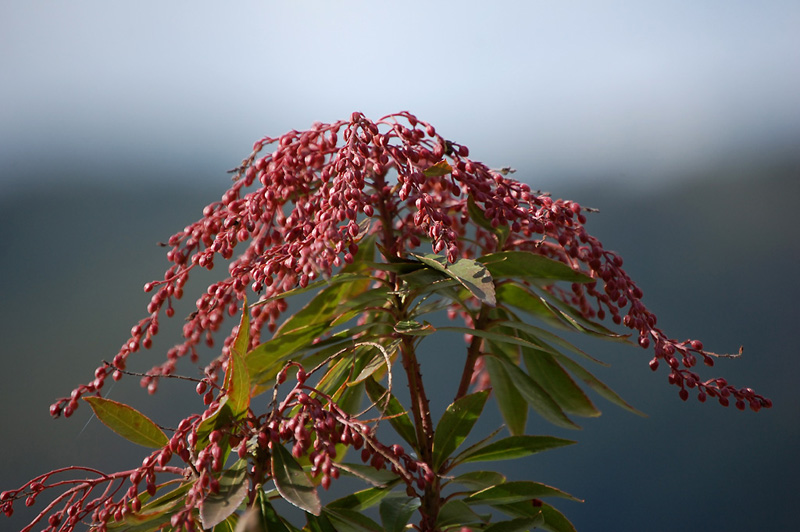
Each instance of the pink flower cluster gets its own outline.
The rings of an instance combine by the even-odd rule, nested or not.
[[[196,300],[196,309],[183,325],[183,342],[167,351],[167,360],[149,373],[157,376],[173,374],[177,360],[187,355],[198,361],[197,346],[204,340],[209,346],[227,316],[234,315],[249,289],[259,295],[261,304],[252,307],[251,346],[259,344],[263,329],[274,331],[287,304],[271,297],[331,274],[339,267],[352,261],[364,234],[377,234],[387,254],[400,257],[428,242],[432,252],[443,254],[451,261],[497,251],[499,241],[489,228],[509,228],[502,250],[527,250],[554,258],[596,279],[594,284],[573,286],[572,292],[555,289],[553,293],[581,309],[585,316],[610,319],[636,332],[640,346],[654,348],[653,370],[663,362],[670,368],[669,381],[680,388],[680,396],[685,400],[689,389],[696,389],[700,400],[715,396],[723,406],[734,400],[736,407],[757,410],[772,403],[749,388],[735,388],[722,379],[703,380],[691,370],[699,358],[711,366],[714,354],[704,350],[700,341],[675,341],[656,327],[656,318],[642,303],[643,294],[622,268],[622,259],[585,230],[584,209],[575,202],[554,199],[470,159],[468,148],[441,137],[432,126],[404,111],[373,122],[356,112],[348,120],[327,124],[317,123],[304,132],[291,131],[277,138],[266,137],[255,143],[253,152],[236,171],[233,184],[220,199],[204,208],[203,217],[169,239],[167,257],[171,264],[162,279],[145,284],[145,291],[153,293],[145,318],[132,328],[130,337],[113,359],[113,366],[124,369],[131,354],[150,347],[160,325],[161,315],[174,316],[173,300],[181,298],[191,271],[195,268],[212,269],[219,260],[230,261],[226,278],[212,285]],[[79,387],[51,407],[51,415],[72,415],[80,395],[98,393],[109,373],[116,380],[123,374],[104,366],[97,369],[94,381]],[[234,336],[227,336],[220,357],[209,364],[205,371],[216,374]],[[470,214],[470,200],[482,213],[485,223],[478,225]],[[158,377],[145,377],[141,383],[152,393],[157,389]]]
[[[169,488],[169,482],[158,482],[157,474],[193,481],[182,500],[182,506],[170,516],[169,524],[175,529],[196,530],[203,528],[198,521],[198,510],[209,495],[221,492],[220,477],[227,457],[226,449],[235,449],[239,458],[246,461],[245,484],[252,501],[259,487],[274,479],[272,462],[277,446],[288,447],[295,459],[306,457],[312,465],[311,474],[326,491],[345,465],[334,462],[339,444],[359,450],[361,461],[375,469],[392,471],[406,483],[408,494],[418,496],[414,488],[422,490],[435,479],[429,465],[409,455],[400,444],[386,445],[378,440],[376,432],[380,417],[370,421],[363,421],[343,410],[328,396],[306,382],[310,375],[299,363],[289,363],[279,374],[275,391],[285,382],[289,367],[297,366],[296,383],[278,404],[275,396],[266,414],[255,416],[251,409],[243,419],[229,420],[210,432],[203,430],[203,423],[219,413],[224,390],[209,402],[206,398],[215,391],[207,389],[210,380],[202,380],[198,386],[198,393],[204,397],[206,409],[202,415],[192,415],[182,420],[165,446],[148,454],[138,468],[109,475],[89,468],[69,467],[38,476],[20,488],[2,492],[0,496],[0,511],[11,517],[14,501],[24,499],[26,506],[32,506],[41,492],[48,490],[64,490],[27,526],[26,531],[41,522],[47,521],[46,531],[71,530],[88,519],[99,532],[142,510],[142,487],[151,499],[163,488]],[[89,474],[92,478],[63,480],[59,474]],[[169,465],[173,458],[179,459],[184,466]]]

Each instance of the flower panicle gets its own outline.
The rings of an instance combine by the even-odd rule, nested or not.
[[[375,435],[382,416],[369,420],[345,412],[330,396],[323,393],[310,383],[310,378],[323,364],[308,372],[299,362],[289,362],[277,375],[273,398],[262,415],[256,415],[251,408],[244,417],[209,426],[209,421],[220,413],[226,391],[217,387],[209,377],[199,382],[196,391],[203,397],[204,413],[190,415],[179,423],[166,445],[149,453],[138,468],[111,474],[84,467],[67,467],[38,476],[20,488],[0,493],[0,511],[10,518],[17,500],[24,500],[26,506],[33,506],[42,492],[60,492],[33,520],[23,531],[29,530],[38,524],[46,523],[46,532],[70,532],[89,522],[94,530],[102,531],[134,514],[169,510],[169,524],[176,530],[199,530],[203,528],[200,507],[208,497],[219,493],[229,450],[234,458],[244,462],[245,479],[251,503],[261,485],[274,481],[272,460],[279,446],[289,450],[294,459],[306,458],[311,465],[310,475],[326,491],[345,466],[334,461],[343,446],[359,451],[362,462],[375,469],[390,471],[406,484],[406,491],[411,496],[418,496],[435,478],[432,465],[419,460],[398,444],[386,445]],[[187,492],[168,509],[162,505],[148,508],[148,503],[175,486],[177,480],[188,484]],[[277,399],[280,386],[286,383],[291,368],[296,368],[295,382],[281,400]],[[58,477],[67,473],[90,476],[86,478],[62,479]],[[181,466],[170,465],[180,460]]]
[[[161,315],[174,316],[173,300],[182,298],[191,271],[196,268],[212,269],[218,260],[229,261],[227,277],[207,287],[183,326],[183,342],[167,350],[167,360],[154,368],[141,384],[154,394],[160,376],[173,374],[177,360],[186,356],[198,362],[197,346],[214,344],[214,336],[226,318],[233,315],[249,290],[258,294],[258,302],[252,306],[251,347],[259,344],[263,330],[274,332],[288,304],[277,295],[290,289],[304,286],[353,261],[361,239],[370,233],[380,236],[389,254],[399,257],[429,241],[432,252],[445,255],[450,262],[501,250],[526,250],[558,260],[596,280],[591,283],[573,285],[571,291],[552,287],[551,292],[579,309],[586,318],[609,319],[636,332],[640,346],[654,349],[653,368],[663,361],[671,368],[670,382],[680,387],[682,399],[693,388],[698,390],[698,398],[717,397],[723,405],[731,395],[737,406],[768,407],[771,402],[747,388],[737,389],[714,379],[703,381],[689,370],[699,356],[710,366],[712,355],[689,344],[669,339],[656,325],[656,317],[642,303],[643,293],[622,268],[622,259],[585,230],[587,209],[572,201],[553,198],[469,158],[469,148],[439,136],[433,126],[404,111],[373,121],[356,112],[349,119],[326,124],[316,123],[310,129],[257,140],[251,153],[235,171],[232,185],[219,200],[205,207],[201,218],[174,235],[167,241],[169,266],[163,279],[146,283],[144,290],[153,294],[147,308],[148,315],[132,328],[130,338],[113,358],[113,366],[123,371],[131,354],[152,347],[152,338],[158,333]],[[96,370],[94,381],[80,386],[51,406],[52,416],[71,415],[83,394],[99,393],[108,375],[118,380],[123,374],[104,365]],[[220,356],[205,367],[207,375],[217,373],[234,337],[232,332],[224,340]],[[497,239],[494,228],[507,227],[507,238]],[[470,211],[471,203],[480,210],[482,219],[476,221]]]

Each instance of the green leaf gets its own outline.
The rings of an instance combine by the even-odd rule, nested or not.
[[[473,451],[467,450],[458,457],[458,461],[462,463],[514,459],[534,454],[543,451],[576,443],[574,441],[548,436],[519,435],[507,437]]]
[[[306,517],[308,525],[304,530],[308,529],[312,532],[337,532],[337,531],[324,513],[319,516],[315,516],[307,513]]]
[[[384,529],[388,532],[403,532],[410,520],[412,515],[420,506],[420,500],[416,497],[410,497],[406,495],[398,493],[391,493],[380,502],[379,512]]]
[[[459,447],[471,430],[481,413],[488,397],[489,391],[485,390],[462,397],[448,406],[437,425],[434,435],[433,452],[433,469],[437,471],[447,458]]]
[[[416,258],[431,268],[443,273],[459,282],[477,298],[483,303],[490,306],[496,306],[496,301],[494,283],[488,269],[482,264],[470,259],[460,259],[452,264],[448,264],[445,257],[433,254],[421,255],[411,254]]]
[[[646,415],[628,403],[609,387],[598,379],[587,370],[571,359],[563,355],[558,355],[557,357],[560,363],[568,370],[581,380],[585,382],[591,389],[610,402],[638,415],[646,417]]]
[[[336,500],[328,504],[328,508],[345,509],[361,512],[373,506],[379,502],[391,492],[391,486],[385,487],[374,487],[359,491]]]
[[[576,532],[574,525],[559,511],[555,508],[543,502],[541,509],[545,521],[543,525],[543,528],[552,532]]]
[[[377,470],[373,467],[364,464],[346,463],[337,464],[343,473],[360,479],[371,484],[376,487],[384,487],[391,486],[401,478],[398,475],[388,470]]]
[[[393,395],[389,394],[387,405],[386,389],[384,388],[372,378],[365,379],[366,391],[371,401],[376,404],[377,408],[385,416],[389,417],[389,422],[398,434],[415,449],[418,449],[417,444],[416,431],[406,411],[402,405]]]
[[[552,532],[576,532],[575,528],[569,520],[559,511],[546,503],[539,501],[536,506],[531,505],[529,501],[524,501],[510,504],[494,505],[498,509],[511,516],[528,517],[542,516],[544,521],[539,527]]]
[[[228,406],[230,407],[232,416],[237,419],[246,414],[249,407],[250,399],[250,379],[246,363],[242,355],[235,349],[231,349],[229,353],[228,362],[224,380],[224,388]]]
[[[329,520],[334,526],[338,532],[383,532],[383,528],[373,520],[359,512],[345,509],[327,507],[322,510]]]
[[[195,481],[184,482],[175,480],[174,483],[181,483],[179,487],[145,504],[138,513],[126,515],[122,521],[109,522],[106,530],[113,531],[121,529],[125,532],[149,532],[157,530],[169,521],[171,516],[184,507],[185,496]],[[139,496],[141,500],[148,496],[145,492]]]
[[[415,320],[406,320],[404,321],[399,321],[394,327],[395,332],[406,335],[417,336],[426,336],[434,333],[437,330],[428,322],[421,323]]]
[[[334,398],[341,409],[347,413],[354,416],[361,410],[361,406],[364,394],[364,389],[363,382],[356,383],[345,388],[339,397]]]
[[[558,426],[566,428],[578,429],[580,427],[569,419],[558,404],[553,399],[541,386],[515,364],[509,361],[503,356],[492,354],[496,360],[501,361],[510,378],[514,385],[531,407],[545,419]]]
[[[357,376],[347,382],[348,386],[350,386],[361,382],[386,366],[386,362],[382,354],[378,354],[361,369]]]
[[[496,296],[498,301],[513,306],[526,312],[538,318],[555,327],[568,330],[573,328],[567,326],[563,321],[558,311],[556,310],[538,295],[530,292],[528,288],[513,282],[500,282],[496,287]]]
[[[468,504],[477,504],[500,505],[553,496],[566,498],[578,502],[582,501],[565,492],[553,487],[530,481],[512,481],[487,488],[471,495],[464,500]]]
[[[364,292],[369,288],[370,278],[358,278],[348,282],[331,285],[321,290],[315,297],[296,313],[286,320],[275,333],[273,337],[279,337],[283,334],[317,324],[329,323],[335,317],[342,313],[337,310],[341,302],[348,301],[355,296]]]
[[[548,331],[539,328],[519,321],[504,320],[496,322],[495,326],[501,326],[500,330],[515,329],[520,338],[531,344],[535,343],[539,348],[538,353],[531,353],[531,356],[537,356],[544,353],[550,356],[562,367],[584,382],[601,396],[612,403],[641,416],[646,416],[621,398],[621,397],[579,364],[541,340],[539,337],[543,337],[557,345],[607,368],[607,364],[593,357],[566,341]],[[533,376],[537,373],[529,367]],[[496,393],[498,387],[494,386]]]
[[[541,349],[538,345],[520,337],[501,333],[501,332],[479,329],[475,329],[466,327],[444,326],[436,328],[439,331],[444,331],[471,335],[498,342],[502,342],[514,345],[528,347],[535,349]]]
[[[472,524],[481,523],[486,520],[476,513],[463,501],[459,499],[451,499],[444,504],[440,509],[436,524],[436,530],[450,526],[458,525],[465,526]]]
[[[239,517],[237,514],[233,514],[228,516],[224,521],[214,526],[213,532],[236,532],[237,526],[239,521]]]
[[[172,512],[163,511],[156,514],[149,514],[143,515],[141,512],[137,514],[129,514],[121,521],[109,523],[106,529],[108,531],[133,532],[154,532],[162,529],[164,525],[169,523],[172,514],[176,513],[181,508],[174,508]]]
[[[461,451],[457,456],[452,459],[451,468],[460,463],[460,457],[469,454],[490,444],[490,442],[502,431],[502,427],[496,429],[482,439],[466,448]]]
[[[505,423],[512,435],[522,435],[525,431],[528,409],[528,403],[517,389],[501,362],[491,357],[483,357],[484,363],[489,374],[493,392],[499,409]]]
[[[477,490],[481,490],[506,482],[506,477],[499,473],[492,471],[474,471],[472,472],[464,473],[452,479],[450,482],[460,484]]]
[[[162,430],[151,420],[146,416],[128,405],[100,397],[92,396],[82,398],[90,404],[90,405],[98,419],[119,435],[136,444],[151,448],[161,448],[168,444],[169,440]]]
[[[336,283],[331,284],[319,291],[315,297],[296,313],[283,322],[272,338],[277,338],[289,332],[321,324],[328,325],[341,315],[339,308],[340,302],[349,302],[369,289],[372,278],[364,273],[368,271],[362,262],[374,260],[374,236],[368,236],[359,243],[359,250],[353,263],[346,266],[342,269]]]
[[[204,528],[208,529],[214,527],[225,520],[236,511],[247,495],[249,485],[246,481],[247,465],[247,460],[240,459],[229,469],[223,472],[218,479],[220,487],[219,493],[209,493],[200,505],[200,518]]]
[[[588,283],[596,280],[574,269],[564,263],[529,251],[503,251],[486,255],[478,259],[481,263],[485,264],[492,276],[496,278],[505,277],[560,281],[576,283]]]
[[[317,516],[321,514],[321,503],[313,483],[288,450],[281,445],[274,445],[272,449],[272,472],[274,481],[279,493],[285,500],[303,510]]]
[[[520,334],[520,336],[540,346],[542,350],[554,355],[560,354],[558,350],[545,343],[542,339],[546,339],[546,341],[579,355],[584,358],[602,366],[608,367],[609,365],[600,360],[595,358],[557,335],[546,330],[520,321],[512,320],[499,321],[494,325],[517,330],[526,334]]]
[[[330,330],[330,324],[316,324],[292,331],[271,339],[261,344],[248,353],[246,360],[248,370],[253,384],[264,384],[274,379],[287,360],[298,351],[311,345],[314,340],[322,336]]]
[[[240,520],[240,528],[235,532],[262,532],[266,531],[275,532],[289,532],[289,530],[269,502],[268,497],[263,489],[259,489],[256,496],[256,500],[252,506],[245,511]]]
[[[542,302],[550,308],[563,322],[579,332],[608,340],[614,340],[629,344],[632,344],[629,334],[619,334],[605,327],[601,324],[584,317],[581,312],[544,290],[539,293]]]
[[[483,532],[524,532],[538,527],[544,524],[545,520],[540,510],[540,515],[533,517],[524,517],[511,520],[497,522],[486,528]]]
[[[539,352],[533,352],[523,348],[523,358],[529,374],[558,404],[565,413],[587,417],[596,417],[601,414],[584,392],[550,354]]]
[[[196,430],[198,438],[194,448],[199,451],[205,448],[209,442],[208,438],[211,432],[221,428],[231,423],[235,418],[232,412],[231,408],[228,404],[228,397],[224,396],[220,402],[218,409],[214,413],[199,424]]]
[[[250,319],[246,296],[243,303],[243,310],[236,336],[232,345],[231,349],[237,352],[240,356],[244,357],[249,350],[250,338],[249,332],[250,326]]]
[[[450,174],[452,173],[453,169],[445,159],[444,159],[428,167],[427,169],[423,170],[423,174],[427,177],[438,177]]]
[[[361,279],[374,280],[374,278],[365,274],[342,271],[327,279],[323,279],[310,283],[304,287],[298,287],[285,291],[279,293],[269,298],[261,300],[252,306],[262,305],[269,302],[290,297],[321,288],[323,286],[327,286],[344,283],[348,283],[352,281]]]

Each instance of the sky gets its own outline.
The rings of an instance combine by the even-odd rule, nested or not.
[[[20,172],[41,169],[38,181],[64,179],[52,167],[95,168],[112,180],[115,165],[181,169],[205,168],[214,176],[239,163],[257,138],[344,118],[357,109],[374,118],[406,109],[435,125],[442,135],[470,146],[474,157],[496,167],[510,165],[535,175],[577,180],[600,176],[635,182],[667,179],[699,165],[730,156],[796,148],[800,143],[800,8],[796,1],[546,2],[361,2],[195,2],[10,1],[0,4],[0,101],[0,191],[16,189]],[[175,179],[191,179],[192,172],[177,173]]]

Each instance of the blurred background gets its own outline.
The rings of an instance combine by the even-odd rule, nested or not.
[[[601,210],[589,218],[589,230],[622,256],[664,329],[675,338],[701,338],[713,352],[732,352],[745,345],[743,358],[722,361],[702,374],[753,388],[774,400],[775,408],[755,414],[680,399],[662,371],[650,372],[647,351],[610,344],[588,344],[592,353],[613,365],[596,373],[649,417],[640,418],[597,400],[604,416],[581,422],[582,432],[558,431],[532,416],[528,430],[576,439],[579,443],[501,469],[513,478],[545,481],[586,500],[582,503],[553,501],[580,530],[793,530],[800,429],[798,322],[800,231],[794,218],[800,195],[800,5],[795,1],[751,2],[400,2],[138,2],[134,3],[14,1],[0,3],[0,298],[0,427],[0,490],[19,486],[34,475],[65,465],[86,465],[109,471],[137,466],[145,451],[116,437],[82,408],[69,420],[50,420],[48,404],[91,378],[95,367],[115,354],[149,301],[140,287],[167,268],[162,249],[154,245],[197,218],[231,183],[225,171],[239,164],[257,138],[348,117],[356,109],[374,118],[405,109],[434,124],[441,135],[471,147],[471,156],[494,167],[513,166],[529,185]],[[103,391],[111,398],[131,403],[167,426],[201,405],[187,384],[165,383],[153,398],[130,377]],[[145,371],[160,361],[181,327],[166,320],[154,349],[131,359],[131,369]],[[447,378],[448,365],[434,345],[422,360],[426,377]],[[19,530],[32,515],[18,504],[13,519],[0,518],[0,530]],[[198,294],[211,277],[190,282]],[[440,411],[453,390],[442,389]]]

